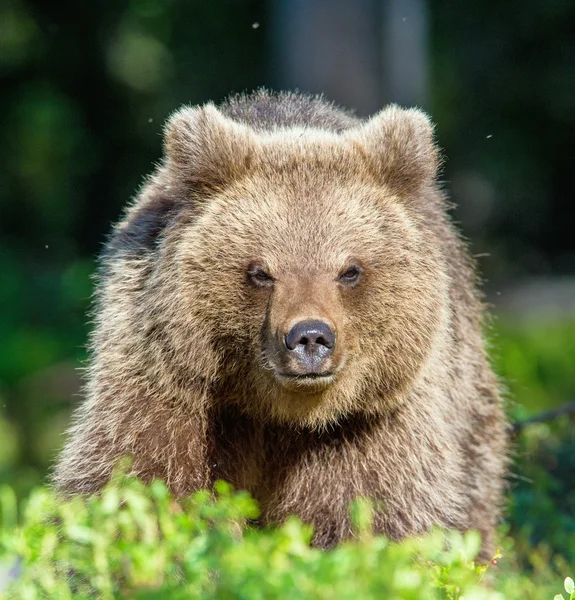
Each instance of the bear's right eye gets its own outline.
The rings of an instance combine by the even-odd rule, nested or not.
[[[273,277],[263,270],[263,268],[258,265],[253,265],[249,267],[247,274],[249,281],[255,285],[259,287],[270,287],[274,281]]]

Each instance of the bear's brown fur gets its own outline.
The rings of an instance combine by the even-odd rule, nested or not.
[[[315,543],[328,547],[350,535],[348,504],[356,496],[376,499],[375,529],[395,539],[425,531],[433,524],[463,530],[476,527],[484,535],[483,559],[491,553],[493,528],[500,515],[506,447],[505,424],[497,383],[487,360],[482,337],[482,309],[467,253],[446,214],[447,203],[436,182],[438,157],[429,120],[421,111],[389,107],[363,122],[316,97],[261,92],[231,99],[220,107],[184,108],[174,114],[165,129],[165,159],[115,228],[102,261],[86,395],[54,474],[56,485],[65,493],[91,493],[104,484],[119,456],[132,455],[134,472],[144,479],[163,478],[176,495],[187,494],[220,478],[252,492],[261,504],[263,522],[277,522],[294,513],[315,526]],[[311,319],[328,323],[338,340],[325,363],[326,376],[299,375],[282,341],[294,323]]]

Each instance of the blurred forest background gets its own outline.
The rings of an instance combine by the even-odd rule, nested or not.
[[[197,104],[261,86],[319,92],[365,116],[389,101],[425,107],[437,124],[437,137],[447,156],[443,184],[459,207],[454,212],[485,276],[485,291],[497,317],[490,332],[494,362],[509,389],[511,419],[524,419],[575,399],[575,218],[572,177],[575,165],[575,2],[571,0],[474,1],[400,0],[101,0],[92,3],[2,0],[0,16],[0,482],[9,482],[23,493],[44,478],[68,426],[71,408],[78,399],[95,259],[111,226],[161,154],[161,129],[167,115],[183,103]],[[511,483],[510,526],[527,531],[526,544],[552,539],[553,548],[575,556],[575,435],[568,417],[524,428],[519,435]]]

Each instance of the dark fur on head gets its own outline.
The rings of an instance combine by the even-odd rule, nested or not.
[[[461,529],[477,528],[484,534],[483,559],[490,555],[493,529],[499,515],[506,450],[505,424],[496,381],[486,358],[482,336],[482,312],[468,255],[447,216],[446,202],[435,181],[439,162],[431,124],[423,112],[391,106],[364,122],[317,97],[262,92],[233,98],[221,106],[185,107],[174,114],[166,127],[164,160],[116,227],[103,258],[86,394],[55,472],[55,484],[66,493],[94,492],[107,480],[118,457],[132,454],[134,472],[146,480],[160,476],[178,496],[223,478],[252,492],[261,503],[264,521],[280,521],[293,512],[315,525],[315,543],[328,547],[351,534],[347,505],[358,494],[376,499],[375,529],[394,538],[425,531],[434,524]],[[335,345],[324,352],[320,372],[308,374],[297,357],[286,348],[285,338],[296,324],[320,321],[333,333]]]

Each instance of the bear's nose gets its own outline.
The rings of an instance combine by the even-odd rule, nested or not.
[[[286,335],[284,341],[286,346],[289,350],[299,353],[303,352],[309,355],[318,355],[324,358],[331,354],[335,345],[336,338],[335,333],[331,327],[325,322],[318,320],[300,321],[294,325]]]

